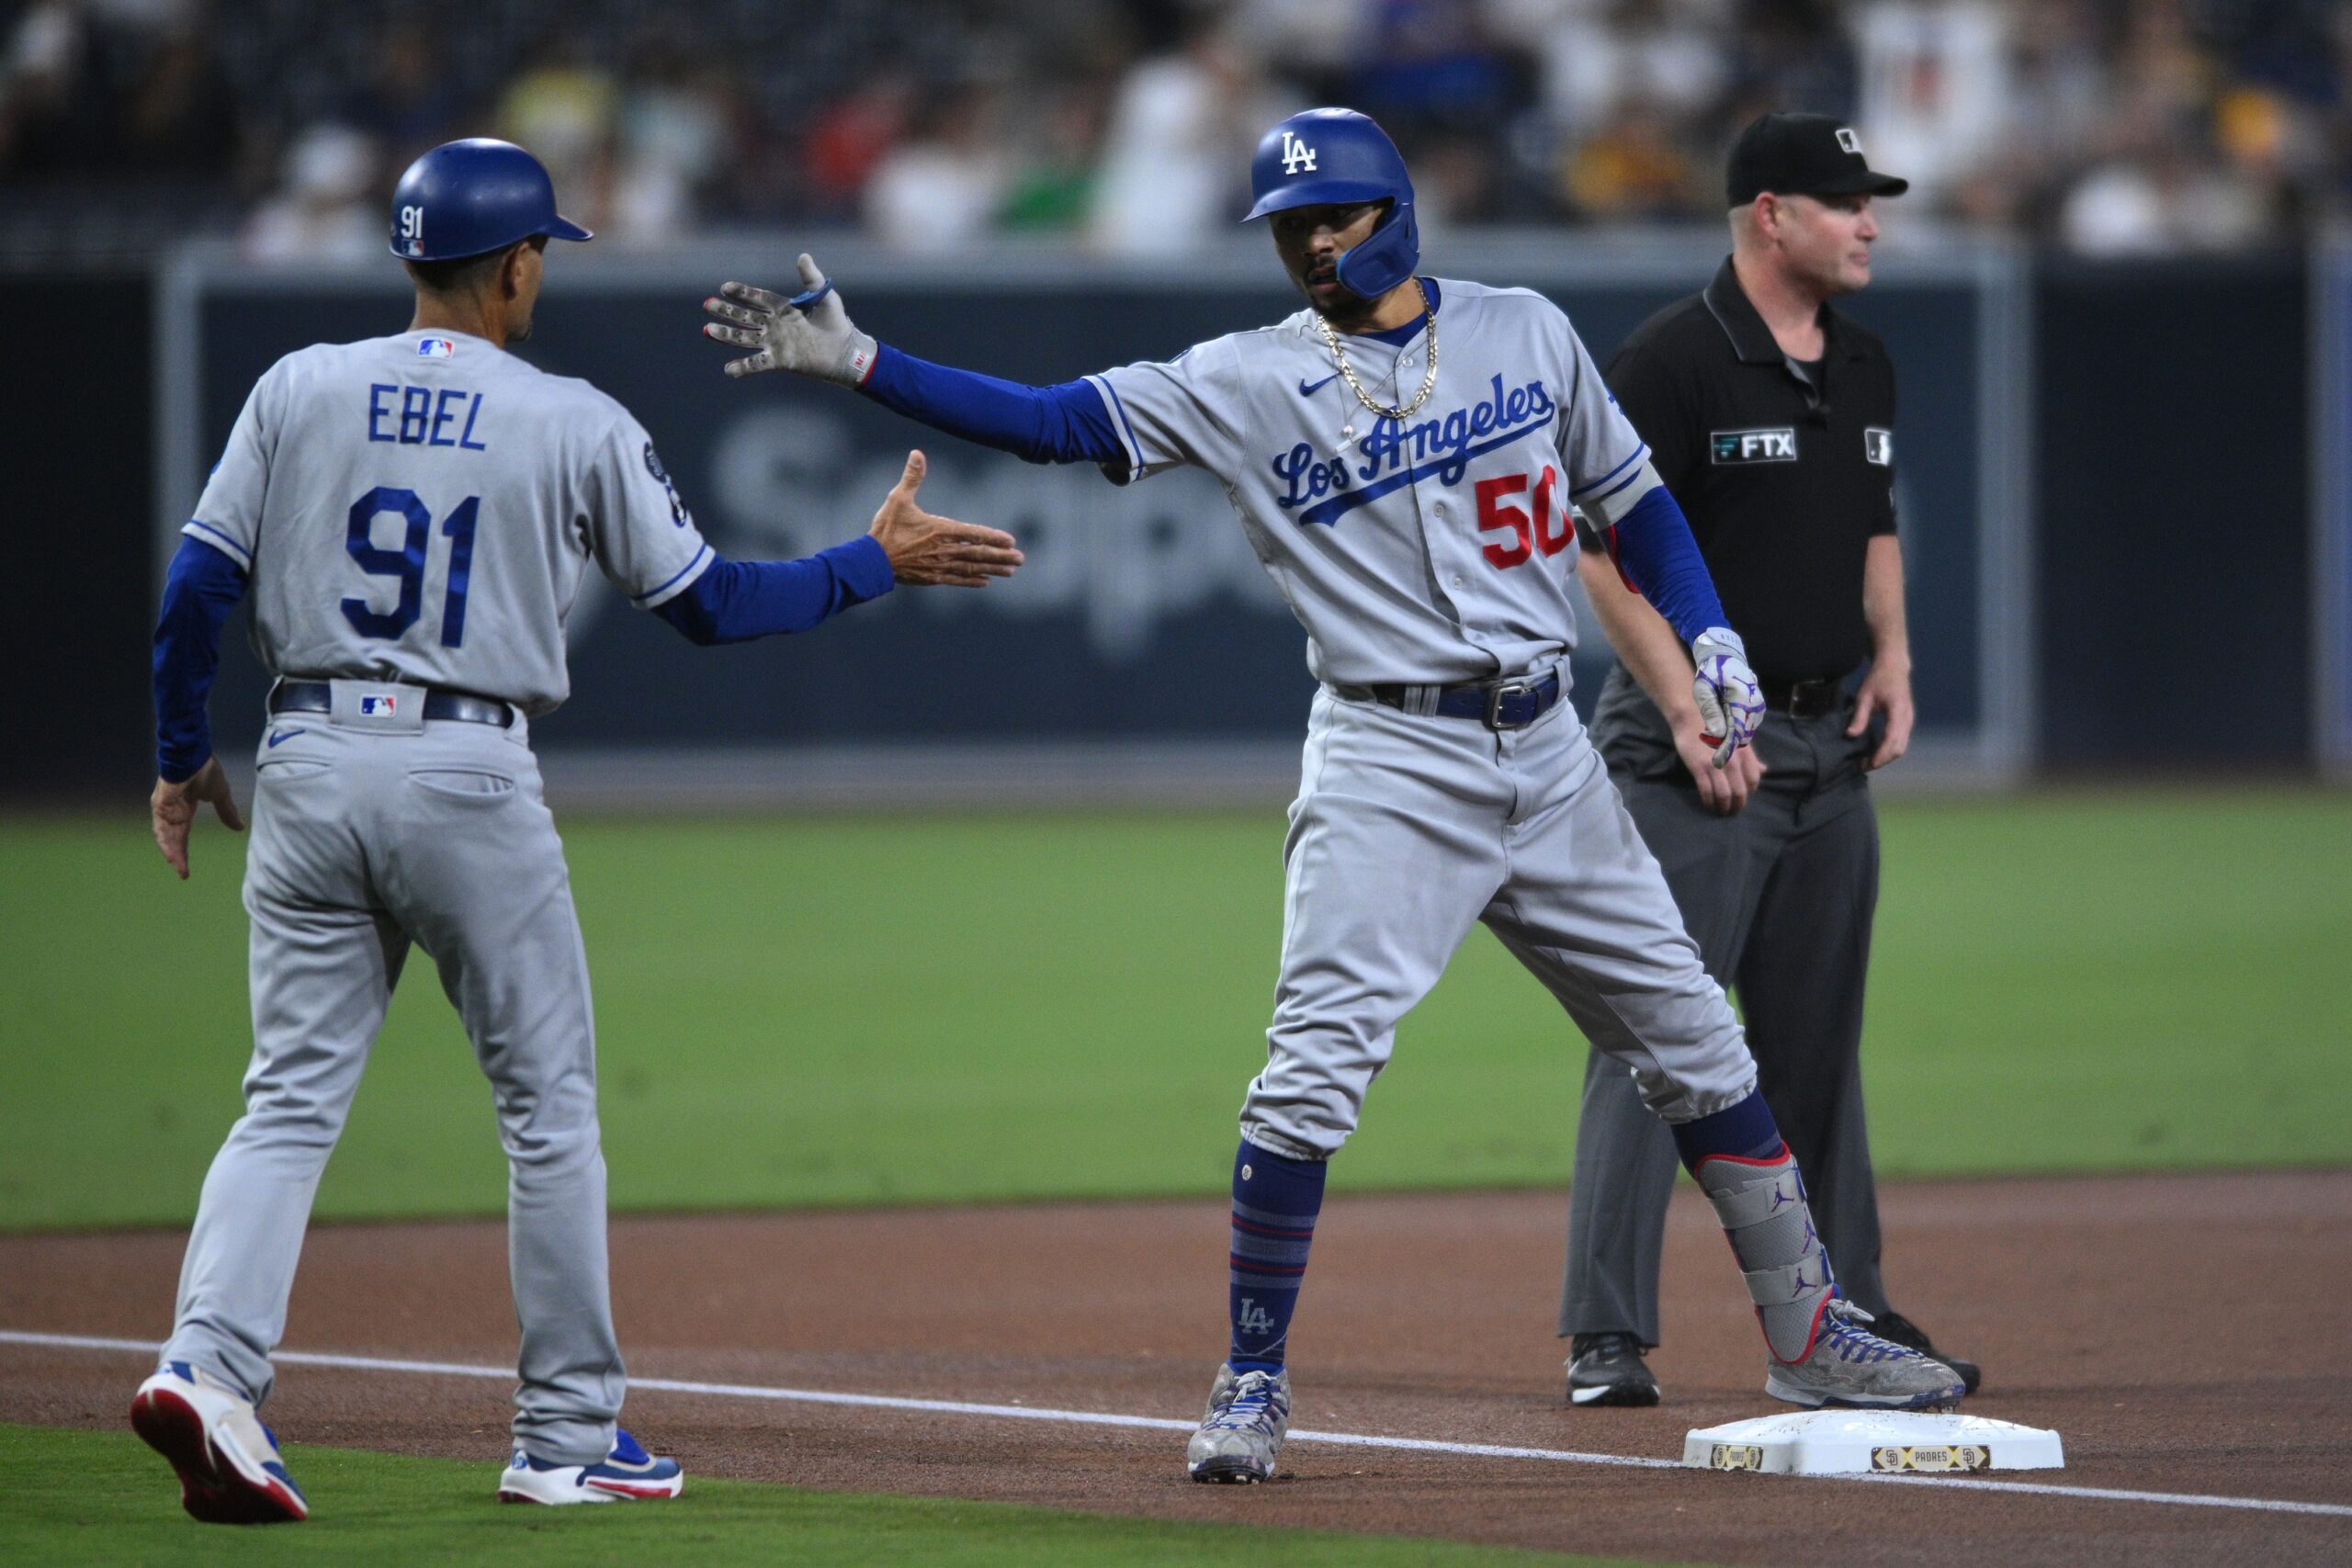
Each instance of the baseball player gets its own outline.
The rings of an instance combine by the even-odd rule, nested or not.
[[[1419,276],[1412,186],[1396,148],[1370,118],[1321,108],[1283,120],[1258,145],[1250,220],[1268,219],[1277,255],[1309,307],[1276,324],[1205,342],[1168,363],[1134,365],[1048,388],[1025,387],[924,363],[862,334],[808,256],[799,258],[804,292],[792,299],[735,283],[709,303],[708,336],[751,352],[726,367],[737,376],[780,368],[840,382],[938,428],[1040,460],[1094,462],[1123,484],[1186,463],[1218,476],[1256,550],[1306,628],[1317,694],[1287,840],[1284,934],[1267,1065],[1246,1093],[1233,1171],[1229,1346],[1186,1460],[1197,1481],[1259,1482],[1272,1475],[1291,1410],[1285,1347],[1330,1158],[1350,1134],[1402,1017],[1427,993],[1474,920],[1482,920],[1547,986],[1589,1037],[1628,1066],[1726,1225],[1769,1343],[1768,1390],[1800,1404],[1935,1405],[1961,1393],[1948,1368],[1869,1335],[1836,1290],[1792,1162],[1763,1100],[1739,1025],[1684,931],[1667,887],[1565,697],[1574,631],[1566,580],[1577,558],[1570,503],[1613,531],[1624,569],[1692,651],[1695,701],[1724,756],[1747,744],[1762,704],[1680,513],[1562,311],[1535,293]]]
[[[151,803],[157,845],[184,879],[191,820],[205,802],[233,829],[243,826],[205,723],[222,619],[250,591],[256,647],[276,679],[256,762],[254,828],[244,879],[254,1042],[242,1117],[210,1168],[184,1264],[173,1336],[131,1406],[133,1428],[179,1472],[187,1512],[219,1523],[301,1520],[310,1508],[254,1410],[266,1398],[310,1206],[412,943],[429,953],[489,1077],[510,1168],[509,1254],[521,1341],[514,1455],[497,1487],[502,1500],[564,1504],[677,1496],[682,1470],[617,1429],[625,1378],[611,1316],[589,978],[562,852],[528,742],[528,726],[568,695],[563,625],[591,560],[638,604],[705,645],[808,628],[902,581],[979,586],[1019,564],[1011,536],[923,513],[918,453],[864,537],[794,562],[729,562],[705,542],[639,423],[587,382],[547,375],[503,350],[529,333],[547,240],[592,237],[558,214],[548,173],[520,147],[475,139],[436,147],[407,169],[393,197],[390,243],[416,286],[413,325],[394,336],[306,348],[277,362],[252,391],[170,565],[154,645],[159,779]]]

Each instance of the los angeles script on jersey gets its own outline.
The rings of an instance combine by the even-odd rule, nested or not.
[[[1449,488],[1460,482],[1471,459],[1548,426],[1557,406],[1541,378],[1508,390],[1500,373],[1492,378],[1488,395],[1478,402],[1408,426],[1399,420],[1381,419],[1354,446],[1362,460],[1353,462],[1345,452],[1325,458],[1303,440],[1270,460],[1272,472],[1289,488],[1278,503],[1285,509],[1306,506],[1296,519],[1301,525],[1333,524],[1341,515],[1400,486],[1431,477]]]

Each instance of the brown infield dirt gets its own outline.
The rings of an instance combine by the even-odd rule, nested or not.
[[[2352,1518],[1908,1484],[1653,1470],[1293,1443],[1276,1483],[1255,1488],[1194,1486],[1183,1477],[1180,1432],[635,1390],[626,1421],[694,1475],[745,1477],[820,1488],[1026,1502],[1108,1513],[1385,1532],[1672,1561],[1731,1563],[2352,1563]],[[2352,1172],[1897,1184],[1882,1194],[1896,1303],[1987,1372],[1970,1413],[2059,1429],[2068,1466],[1996,1480],[2352,1505]],[[628,1218],[612,1226],[616,1310],[636,1375],[1195,1419],[1221,1345],[1225,1310],[1224,1205],[1194,1201]],[[1784,1409],[1763,1396],[1760,1341],[1713,1221],[1685,1183],[1668,1224],[1660,1409],[1570,1410],[1553,1333],[1566,1205],[1558,1193],[1334,1198],[1326,1209],[1291,1350],[1300,1428],[1671,1458],[1689,1429]],[[502,1226],[454,1223],[319,1227],[309,1239],[285,1344],[300,1350],[503,1365],[514,1354]],[[268,1415],[295,1441],[481,1459],[486,1496],[503,1451],[503,1382],[288,1366]],[[146,1232],[0,1237],[0,1328],[154,1339],[165,1333],[183,1235]],[[135,1354],[0,1344],[0,1420],[111,1427],[144,1369]]]

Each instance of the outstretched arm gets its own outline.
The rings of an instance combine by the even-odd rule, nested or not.
[[[842,610],[888,592],[894,581],[886,558],[868,536],[860,538],[803,558],[786,561],[714,560],[687,590],[654,607],[654,612],[697,646],[713,646],[809,630]]]
[[[915,502],[927,466],[921,451],[910,452],[900,480],[885,500],[865,536],[793,561],[713,561],[686,591],[657,605],[654,611],[697,645],[709,646],[811,629],[847,607],[884,595],[897,583],[982,587],[992,578],[1011,576],[1023,559],[1010,534],[928,513]]]
[[[927,362],[877,343],[852,324],[841,297],[805,253],[797,261],[805,289],[790,299],[750,285],[729,281],[704,307],[716,319],[702,329],[710,339],[752,352],[727,364],[727,374],[738,378],[780,368],[855,388],[891,410],[945,432],[1038,462],[1122,462],[1124,451],[1101,393],[1085,380],[1035,387]]]

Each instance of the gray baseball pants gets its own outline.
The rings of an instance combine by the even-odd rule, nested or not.
[[[243,897],[250,919],[250,986],[254,1050],[243,1084],[247,1108],[210,1168],[183,1267],[174,1332],[164,1357],[204,1365],[258,1403],[265,1399],[316,1185],[340,1133],[411,943],[431,955],[487,1077],[509,1168],[509,1267],[521,1337],[515,1440],[535,1457],[560,1464],[600,1462],[611,1449],[626,1379],[611,1317],[589,976],[562,852],[524,728],[420,719],[421,690],[367,687],[405,693],[398,720],[307,713],[278,715],[259,752]]]
[[[1388,1061],[1397,1023],[1430,990],[1475,921],[1483,921],[1544,984],[1657,1115],[1677,1123],[1727,1107],[1753,1091],[1757,1071],[1723,991],[1705,973],[1662,878],[1573,709],[1565,701],[1527,728],[1496,733],[1476,719],[1412,716],[1324,688],[1316,698],[1287,840],[1283,939],[1268,1064],[1247,1091],[1240,1130],[1252,1144],[1295,1158],[1328,1159],[1355,1129],[1368,1087]]]
[[[1860,1075],[1864,987],[1879,875],[1879,840],[1864,765],[1877,737],[1847,738],[1850,705],[1809,719],[1771,712],[1754,742],[1768,772],[1742,811],[1727,818],[1708,812],[1683,767],[1664,716],[1621,666],[1604,683],[1592,730],[1627,808],[1658,863],[1711,976],[1737,989],[1762,1091],[1804,1175],[1814,1216],[1845,1295],[1870,1313],[1886,1310],[1877,1207]],[[1598,1040],[1588,1060],[1575,1161],[1559,1334],[1633,1332],[1647,1346],[1659,1342],[1658,1286],[1666,1208],[1679,1163],[1670,1137],[1644,1109],[1637,1087]]]

